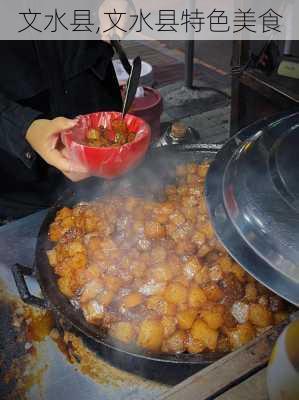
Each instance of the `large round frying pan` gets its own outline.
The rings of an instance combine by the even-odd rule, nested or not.
[[[73,189],[68,190],[49,211],[41,227],[37,242],[34,274],[38,281],[45,300],[38,299],[30,294],[25,284],[24,275],[32,272],[17,265],[14,269],[14,275],[21,297],[25,302],[50,308],[71,328],[80,333],[89,346],[110,362],[124,369],[141,374],[146,377],[161,380],[168,383],[175,383],[185,378],[205,366],[222,357],[224,353],[182,354],[177,355],[159,354],[154,354],[140,350],[135,347],[128,347],[112,338],[99,328],[88,323],[80,310],[76,309],[59,290],[57,284],[57,277],[48,263],[47,252],[53,245],[48,239],[49,226],[53,221],[58,210],[65,206],[71,207],[79,202],[94,200],[113,188],[132,191],[138,195],[142,195],[146,192],[158,192],[165,184],[174,180],[176,164],[194,161],[199,163],[205,160],[212,160],[221,146],[217,145],[199,145],[176,145],[152,149],[147,155],[142,164],[129,174],[118,180],[108,183],[95,178],[75,186]]]

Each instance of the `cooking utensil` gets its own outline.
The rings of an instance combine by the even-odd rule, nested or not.
[[[114,40],[112,41],[111,42],[112,47],[113,46],[117,53],[121,62],[123,67],[129,76],[130,76],[132,68],[132,67],[124,50],[120,43],[120,41]]]
[[[136,57],[133,62],[133,63],[131,71],[127,84],[126,92],[122,110],[122,119],[126,115],[132,104],[134,100],[139,83],[140,79],[141,71],[141,59],[140,57]]]
[[[71,207],[81,201],[88,201],[105,194],[107,182],[92,179],[76,186],[76,190],[69,190],[49,211],[43,223],[39,234],[36,251],[35,274],[41,288],[44,300],[38,299],[30,294],[29,290],[24,280],[24,275],[30,274],[30,270],[26,270],[21,266],[14,266],[14,274],[21,297],[25,302],[40,306],[42,301],[45,307],[49,307],[64,320],[68,326],[82,334],[89,346],[110,362],[121,368],[129,370],[147,377],[169,383],[178,382],[207,365],[222,357],[225,353],[183,354],[178,355],[164,354],[155,354],[140,350],[135,347],[126,346],[111,337],[104,331],[99,328],[87,323],[81,311],[76,309],[60,291],[57,285],[57,277],[48,262],[46,251],[52,248],[53,244],[49,242],[48,237],[49,226],[53,221],[58,210],[65,206]],[[148,190],[160,192],[161,188],[168,182],[174,181],[177,165],[183,162],[202,162],[207,159],[213,159],[219,147],[218,145],[198,145],[175,145],[151,150],[147,155],[143,163],[134,172],[126,176],[124,181],[120,180],[113,181],[113,185],[117,187],[123,182],[127,188],[128,181],[135,193],[140,195]]]
[[[146,121],[151,128],[152,142],[153,142],[160,138],[161,134],[161,121],[160,121],[163,110],[163,100],[159,90],[151,88],[152,87],[143,86],[143,97],[135,97],[131,106],[130,110],[130,114],[134,115]],[[124,92],[126,87],[122,86],[120,91]],[[193,143],[200,143],[198,141]]]
[[[299,112],[262,120],[237,133],[223,148],[218,154],[209,171],[206,183],[206,198],[211,219],[219,238],[230,254],[251,274],[266,286],[295,305],[299,306],[299,159],[298,155],[299,143]]]

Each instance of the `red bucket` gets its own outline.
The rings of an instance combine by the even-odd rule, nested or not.
[[[150,87],[143,87],[144,91],[144,97],[136,97],[130,109],[130,113],[146,121],[151,128],[152,136],[152,140],[157,140],[161,135],[161,128],[160,121],[161,115],[163,111],[163,101],[159,91],[154,89]]]
[[[78,117],[78,122],[75,127],[70,130],[62,132],[61,137],[64,144],[68,152],[69,157],[72,161],[80,164],[87,168],[91,175],[111,179],[123,174],[138,164],[144,156],[149,146],[151,138],[151,130],[148,124],[140,118],[129,114],[125,115],[125,121],[130,131],[136,133],[135,139],[131,142],[118,147],[94,147],[82,144],[89,129],[102,127],[111,129],[111,121],[117,119],[121,118],[121,114],[117,112],[99,112]]]

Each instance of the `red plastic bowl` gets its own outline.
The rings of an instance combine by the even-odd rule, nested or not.
[[[140,118],[129,114],[125,115],[125,120],[130,131],[135,132],[136,136],[133,142],[125,144],[119,147],[91,147],[80,143],[86,136],[87,131],[91,128],[97,128],[101,126],[107,128],[111,128],[111,121],[115,119],[121,118],[121,114],[117,112],[99,112],[78,117],[78,123],[72,130],[64,131],[61,135],[62,141],[66,148],[71,161],[79,163],[88,169],[91,175],[111,179],[126,173],[130,169],[137,165],[139,161],[143,158],[149,146],[151,139],[151,130],[148,124]]]

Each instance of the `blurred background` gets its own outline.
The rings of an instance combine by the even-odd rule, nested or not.
[[[160,91],[163,101],[163,112],[161,118],[161,134],[172,123],[178,120],[197,132],[202,143],[219,143],[224,141],[231,135],[243,127],[260,118],[282,111],[298,108],[299,96],[299,41],[271,41],[267,42],[257,41],[141,41],[123,41],[123,45],[130,59],[139,54],[143,61],[149,64],[145,83]]]

